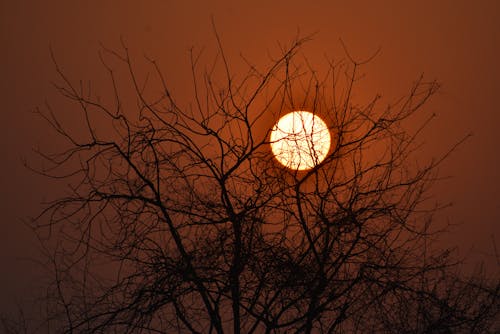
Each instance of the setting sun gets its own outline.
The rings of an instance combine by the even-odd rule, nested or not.
[[[294,111],[280,118],[272,130],[270,137],[272,151],[278,161],[283,165],[288,168],[296,170],[305,170],[313,168],[324,160],[329,151],[331,142],[330,133],[327,126],[323,120],[319,117],[310,112],[304,111]]]

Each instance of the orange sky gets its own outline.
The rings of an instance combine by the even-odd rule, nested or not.
[[[34,239],[21,220],[27,216],[36,214],[41,207],[40,201],[53,197],[62,187],[33,174],[22,167],[21,158],[33,156],[29,151],[38,144],[49,148],[56,144],[41,121],[28,112],[43,104],[45,99],[58,100],[49,82],[57,77],[50,60],[49,45],[53,49],[64,69],[74,78],[99,80],[103,77],[97,54],[100,41],[111,48],[118,47],[120,35],[137,55],[144,53],[158,59],[172,83],[174,92],[189,86],[188,51],[190,47],[211,47],[215,44],[209,17],[213,15],[228,55],[235,58],[241,53],[259,65],[268,60],[268,50],[276,50],[278,43],[290,41],[300,29],[303,34],[316,33],[313,41],[303,50],[315,62],[321,63],[325,56],[343,58],[339,37],[344,41],[353,55],[362,58],[369,56],[380,46],[381,52],[364,70],[367,77],[358,93],[361,98],[381,93],[390,101],[400,97],[421,73],[442,83],[443,88],[427,107],[426,112],[437,112],[438,118],[425,133],[426,145],[422,153],[423,158],[437,156],[470,131],[475,135],[443,164],[442,174],[454,177],[435,186],[434,195],[443,201],[452,201],[455,205],[443,213],[441,217],[459,225],[445,242],[461,245],[461,255],[470,254],[473,260],[484,259],[491,270],[499,270],[493,258],[492,235],[500,242],[500,160],[497,146],[500,142],[500,101],[498,91],[500,87],[500,26],[498,22],[500,2],[494,0],[488,1],[423,1],[314,1],[312,5],[302,1],[181,1],[120,1],[98,0],[74,1],[36,1],[18,0],[0,2],[0,43],[2,50],[0,57],[0,92],[2,99],[0,152],[4,160],[0,177],[2,189],[0,237],[0,311],[7,310],[30,295],[38,269],[23,258],[36,256]]]

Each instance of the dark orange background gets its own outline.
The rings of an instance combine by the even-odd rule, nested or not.
[[[0,311],[8,311],[31,296],[41,275],[40,267],[25,259],[37,257],[34,237],[21,220],[36,213],[41,209],[41,201],[59,194],[64,185],[40,177],[23,168],[20,158],[33,156],[31,149],[37,146],[50,148],[58,144],[41,120],[30,113],[36,106],[42,106],[45,100],[54,101],[58,99],[49,82],[57,77],[48,51],[51,45],[64,70],[74,79],[93,79],[98,83],[103,77],[97,54],[100,42],[112,48],[119,48],[121,35],[135,54],[152,56],[160,62],[175,92],[181,93],[190,83],[188,50],[191,46],[213,48],[215,41],[210,19],[213,15],[228,56],[236,60],[240,52],[257,64],[266,64],[269,50],[277,50],[278,43],[292,40],[299,30],[303,34],[316,33],[314,40],[305,47],[304,52],[320,68],[325,65],[324,55],[337,58],[345,57],[338,39],[343,40],[353,55],[360,58],[368,57],[380,47],[381,53],[362,70],[368,75],[357,94],[362,100],[381,92],[390,102],[407,92],[410,85],[421,73],[442,83],[443,88],[426,107],[426,113],[438,113],[438,118],[424,133],[426,145],[422,151],[422,160],[438,156],[469,132],[475,134],[449,158],[441,169],[441,174],[454,177],[436,185],[432,193],[443,202],[451,201],[455,204],[437,217],[459,225],[443,241],[444,246],[460,245],[460,255],[469,256],[469,267],[478,261],[484,261],[489,271],[498,274],[498,265],[493,255],[493,237],[500,244],[500,160],[499,156],[500,86],[500,1],[422,1],[256,1],[127,1],[91,0],[81,1],[36,1],[18,0],[0,2],[0,92],[2,99],[0,118],[0,150],[2,162],[0,210],[3,214],[0,227]]]

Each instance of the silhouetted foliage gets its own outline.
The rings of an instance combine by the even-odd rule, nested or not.
[[[67,148],[54,153],[40,153],[50,165],[37,171],[55,178],[66,178],[70,184],[67,196],[55,200],[32,222],[44,248],[54,278],[46,293],[47,321],[44,327],[53,332],[76,333],[241,333],[358,333],[378,332],[411,333],[485,332],[498,330],[498,284],[478,275],[470,279],[460,275],[449,250],[436,248],[430,240],[440,232],[433,225],[433,213],[440,208],[427,201],[426,193],[437,177],[437,167],[448,154],[424,164],[418,157],[419,135],[432,116],[417,127],[404,126],[438,89],[438,83],[420,78],[410,87],[407,97],[383,106],[378,95],[363,105],[355,101],[353,94],[362,64],[347,54],[347,60],[330,63],[327,73],[318,73],[299,52],[306,39],[297,39],[262,69],[245,59],[247,72],[232,73],[220,42],[216,62],[202,67],[199,53],[192,52],[193,97],[189,104],[177,101],[157,61],[146,59],[152,71],[147,77],[137,72],[127,47],[117,51],[104,48],[100,56],[114,95],[102,100],[83,85],[75,84],[55,62],[61,81],[55,85],[63,97],[70,100],[81,117],[83,133],[69,131],[49,106],[40,113],[67,143]],[[326,159],[311,170],[291,171],[277,163],[270,151],[269,134],[275,120],[291,110],[308,110],[324,118],[332,134],[332,145]],[[138,104],[130,102],[129,83]],[[120,67],[128,72],[126,81],[121,76]]]

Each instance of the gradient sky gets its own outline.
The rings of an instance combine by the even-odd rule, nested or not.
[[[417,1],[261,1],[164,1],[54,0],[50,1],[2,0],[0,4],[0,93],[3,101],[0,116],[0,152],[3,159],[0,176],[2,198],[0,205],[3,215],[0,226],[0,312],[10,309],[30,296],[40,275],[40,268],[25,259],[37,256],[34,237],[21,220],[40,211],[42,201],[54,197],[64,186],[38,176],[23,168],[21,158],[32,158],[31,148],[38,146],[50,148],[58,144],[41,120],[30,113],[36,106],[58,99],[49,82],[56,78],[48,47],[53,49],[62,66],[72,78],[101,80],[103,72],[97,54],[100,41],[111,48],[118,48],[122,36],[134,53],[151,55],[158,60],[178,92],[189,83],[189,47],[212,47],[215,42],[210,20],[212,14],[228,55],[236,58],[240,52],[258,64],[268,60],[268,50],[276,50],[278,42],[286,42],[296,37],[298,28],[302,34],[317,33],[303,51],[314,61],[322,62],[325,56],[343,58],[340,37],[355,57],[366,58],[380,47],[382,52],[363,69],[367,76],[359,96],[367,98],[381,92],[390,102],[406,93],[412,82],[423,72],[428,79],[438,79],[443,88],[426,107],[426,112],[439,115],[424,135],[426,144],[422,152],[422,159],[438,156],[470,131],[474,135],[446,161],[440,174],[453,177],[437,184],[433,190],[436,199],[453,202],[453,206],[438,217],[460,225],[442,242],[448,245],[459,245],[461,254],[470,256],[471,262],[484,260],[489,269],[498,272],[498,265],[493,257],[493,237],[500,244],[500,161],[498,145],[500,141],[500,44],[500,1],[421,0]]]

